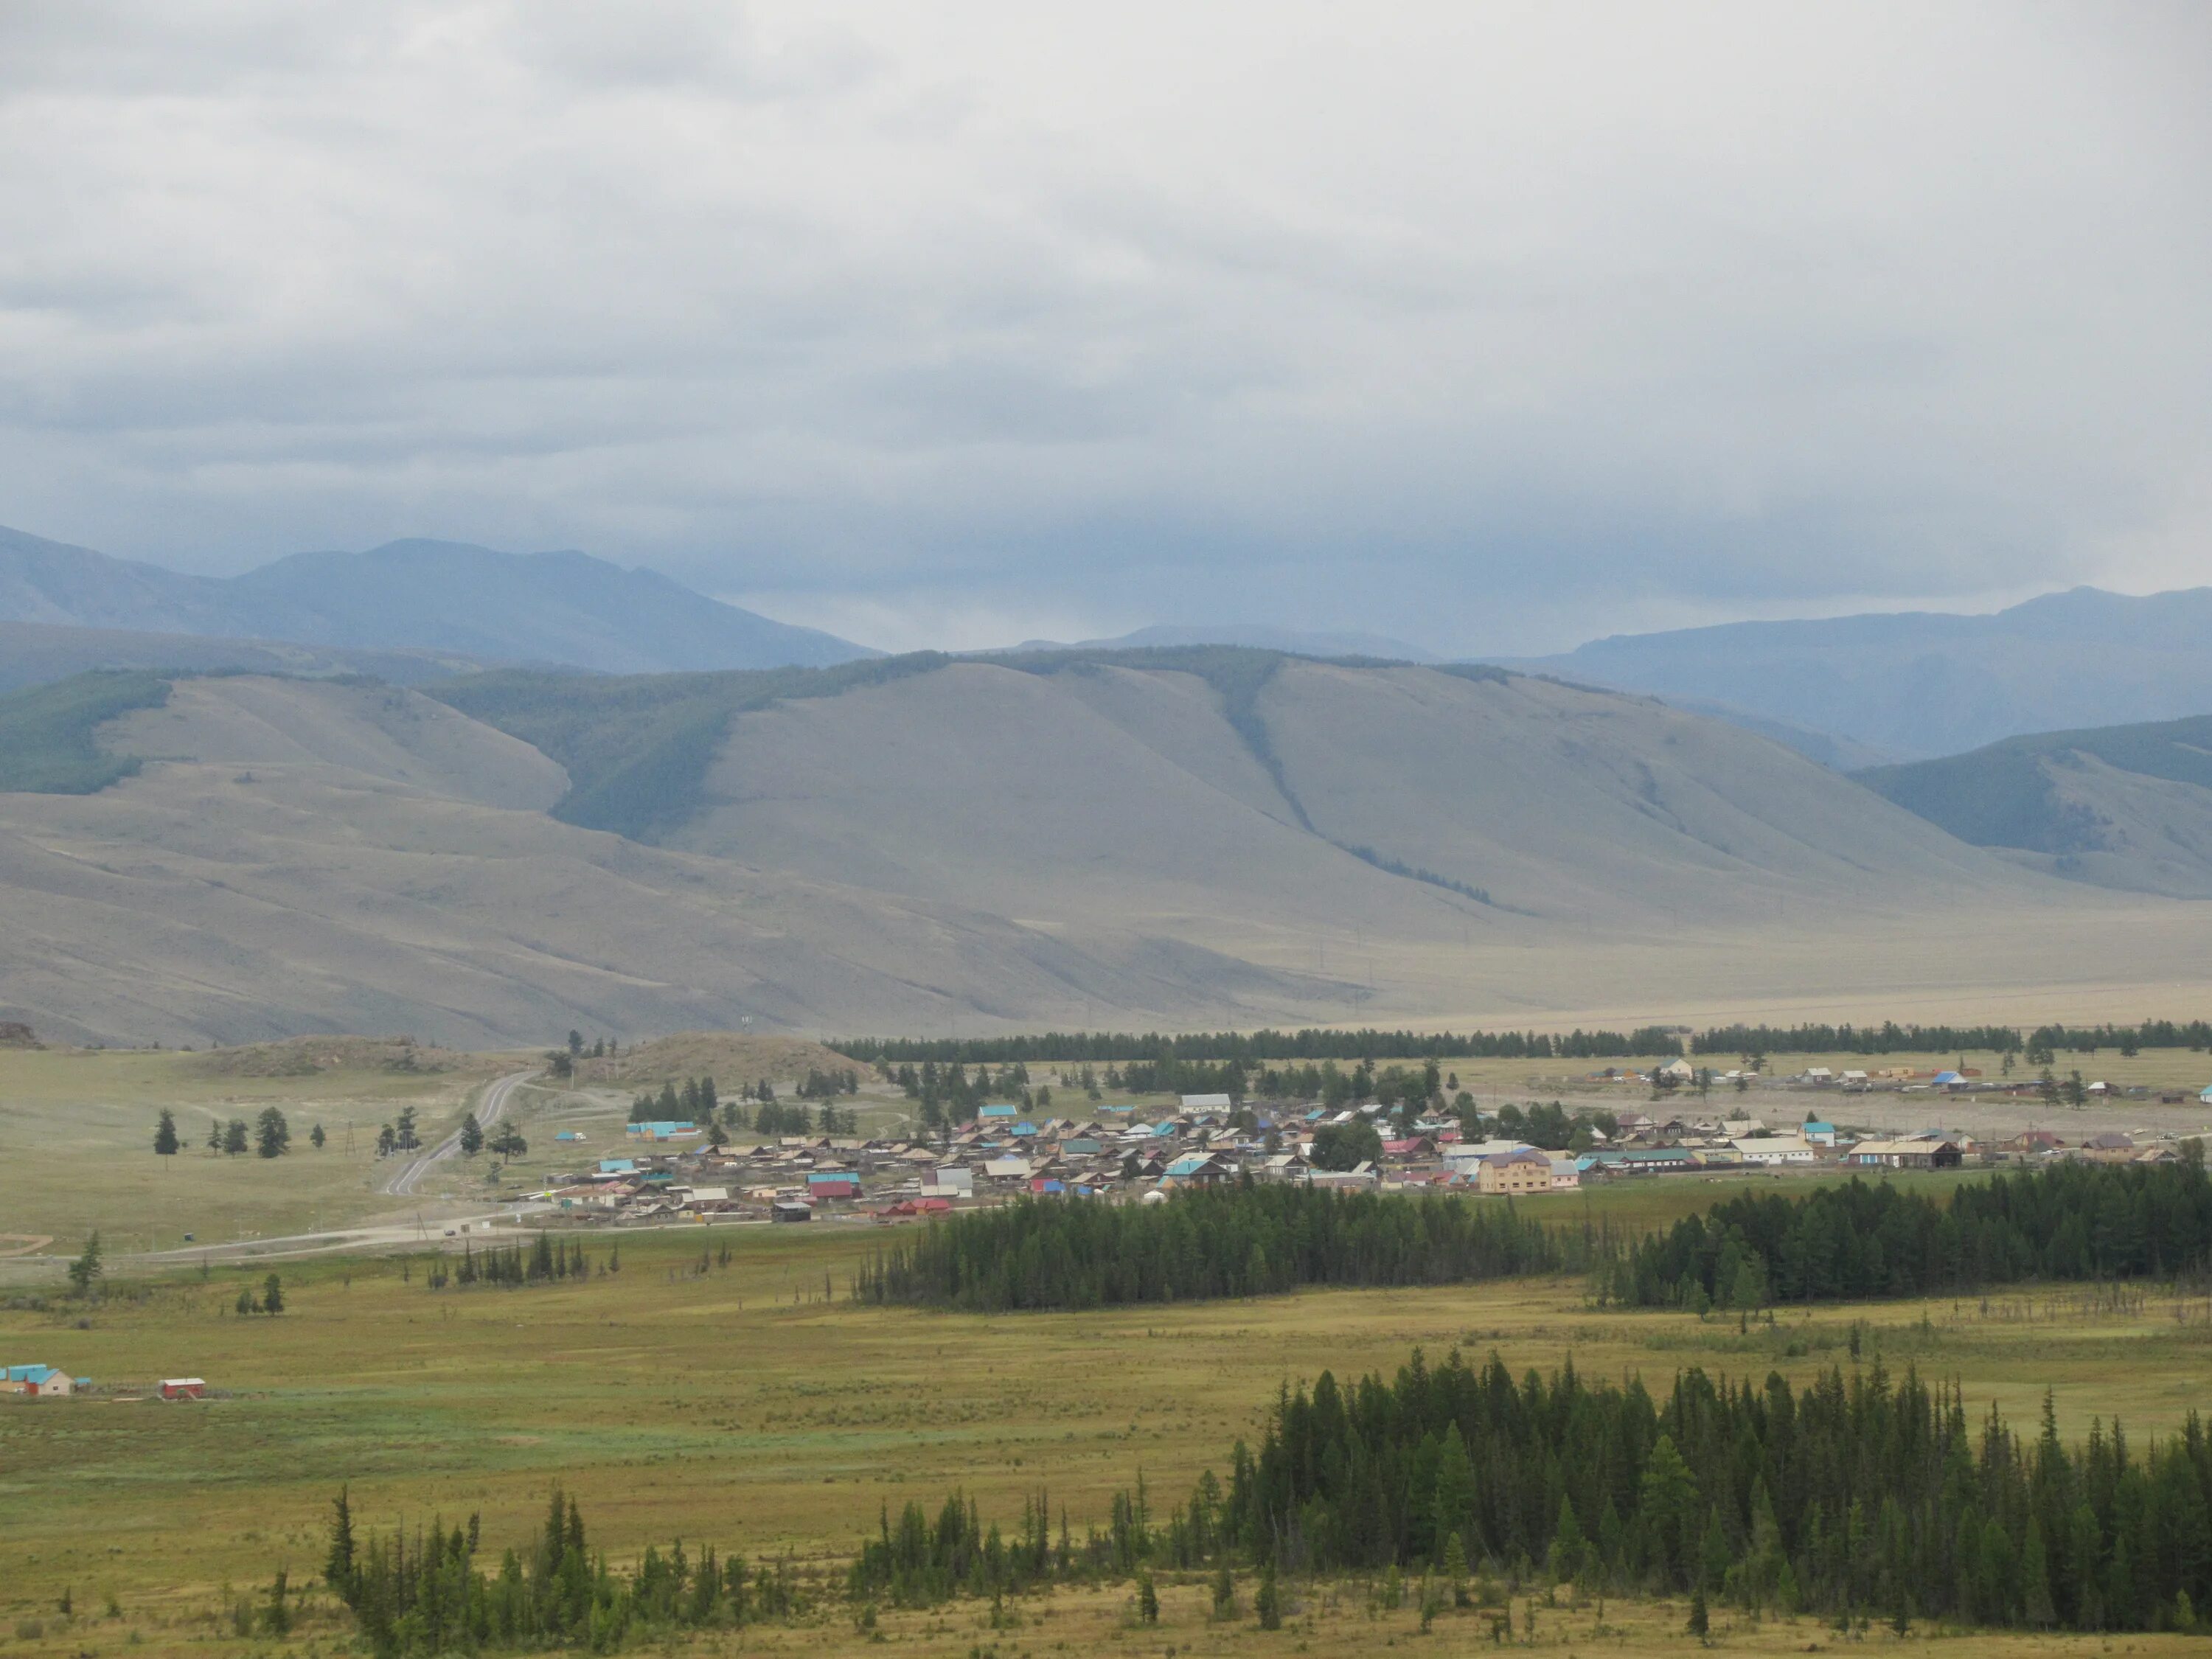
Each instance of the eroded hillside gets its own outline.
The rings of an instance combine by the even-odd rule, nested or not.
[[[373,684],[186,677],[84,732],[116,698],[41,693],[42,740],[112,759],[83,794],[0,793],[0,1013],[64,1036],[188,1042],[361,1029],[462,1045],[554,1041],[573,1026],[635,1037],[682,1029],[979,1030],[1036,1024],[1211,1026],[1443,1018],[1479,1024],[1893,1006],[1898,995],[1966,1013],[2061,994],[2071,1013],[2135,1012],[2207,976],[2188,907],[2089,892],[1974,848],[1768,739],[1640,699],[1515,676],[1202,649],[983,659],[908,659],[820,671],[611,680],[501,673],[417,693]]]

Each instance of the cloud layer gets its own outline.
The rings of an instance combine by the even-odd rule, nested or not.
[[[420,532],[518,547],[579,545],[895,647],[1224,619],[1390,631],[1441,650],[1536,651],[1607,631],[1727,616],[1984,600],[2083,580],[2142,589],[2212,578],[2212,22],[2202,8],[1164,5],[499,4],[83,3],[0,14],[0,522],[200,569]]]

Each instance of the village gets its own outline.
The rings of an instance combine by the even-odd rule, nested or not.
[[[530,1198],[566,1220],[641,1224],[830,1218],[896,1223],[1030,1195],[1162,1203],[1180,1189],[1247,1180],[1343,1189],[1513,1198],[1564,1193],[1599,1183],[1674,1176],[1784,1175],[2035,1164],[2054,1159],[2157,1163],[2181,1158],[2180,1136],[2147,1137],[2085,1125],[2070,1136],[2033,1127],[1997,1139],[1936,1126],[1902,1134],[1842,1128],[1813,1105],[1800,1121],[1771,1127],[1740,1103],[1718,1110],[1710,1091],[1743,1074],[1700,1073],[1680,1060],[1639,1074],[1609,1069],[1589,1080],[1650,1085],[1653,1109],[1544,1107],[1410,1114],[1377,1102],[1329,1109],[1214,1094],[1185,1094],[1161,1108],[1095,1106],[1086,1118],[1052,1115],[1014,1102],[988,1103],[938,1139],[785,1133],[744,1147],[726,1144],[711,1123],[684,1120],[632,1121],[623,1148],[553,1181]],[[1885,1089],[1947,1098],[1980,1094],[2034,1099],[2034,1083],[1987,1085],[1973,1073],[1897,1069],[1871,1074],[1815,1067],[1781,1082],[1795,1094],[1850,1096]],[[1696,1092],[1697,1110],[1671,1105],[1668,1095]],[[2091,1099],[2123,1097],[2097,1083]],[[1540,1118],[1550,1132],[1522,1138]]]
[[[1087,1102],[1089,1116],[1050,1115],[1037,1099],[986,1103],[935,1137],[786,1133],[734,1145],[712,1112],[690,1119],[633,1115],[615,1146],[531,1190],[506,1195],[499,1219],[456,1223],[438,1242],[453,1250],[474,1237],[526,1228],[641,1228],[827,1222],[888,1226],[1028,1198],[1164,1205],[1180,1191],[1247,1181],[1355,1192],[1452,1194],[1476,1200],[1547,1198],[1612,1183],[1668,1178],[1794,1177],[2040,1166],[2063,1160],[2157,1165],[2185,1157],[2182,1133],[2138,1134],[2083,1118],[2069,1135],[2037,1126],[1983,1136],[1941,1124],[1903,1133],[1843,1125],[1834,1106],[1875,1093],[1926,1097],[1931,1110],[1969,1102],[2051,1102],[2048,1080],[1987,1080],[1972,1069],[1808,1067],[1784,1078],[1703,1069],[1677,1059],[1640,1071],[1610,1066],[1577,1080],[1589,1097],[1633,1089],[1649,1092],[1644,1105],[1529,1103],[1482,1112],[1462,1093],[1451,1111],[1374,1100],[1337,1107],[1198,1092],[1157,1103]],[[0,1400],[198,1401],[220,1392],[197,1376],[105,1388],[43,1358],[0,1364]],[[1753,1114],[1748,1087],[1756,1080],[1765,1104],[1779,1096],[1798,1121],[1774,1125]],[[2076,1083],[2087,1103],[2149,1098],[2148,1090]],[[551,1137],[561,1152],[586,1152],[586,1133],[565,1128]],[[2164,1091],[2166,1105],[2191,1097]],[[2194,1098],[2212,1107],[2212,1087]]]

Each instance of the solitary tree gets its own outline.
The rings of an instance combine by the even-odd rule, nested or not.
[[[410,1105],[403,1108],[398,1116],[395,1131],[395,1145],[398,1150],[407,1151],[418,1149],[422,1144],[416,1127],[415,1108]]]
[[[568,1035],[568,1052],[572,1058],[580,1057],[583,1050],[583,1039],[580,1031],[573,1029]]]
[[[88,1296],[105,1273],[100,1237],[96,1230],[88,1239],[82,1255],[71,1263],[67,1270],[74,1294],[82,1297]]]
[[[465,1118],[459,1132],[459,1143],[462,1152],[468,1157],[474,1157],[482,1150],[485,1139],[481,1127],[472,1113]]]
[[[1281,1623],[1281,1606],[1273,1560],[1271,1556],[1263,1565],[1261,1583],[1255,1595],[1255,1613],[1260,1628],[1269,1631],[1279,1629]]]
[[[174,1156],[179,1149],[179,1141],[173,1113],[167,1108],[161,1109],[152,1148],[160,1156]]]
[[[279,1275],[272,1273],[265,1279],[261,1303],[262,1311],[271,1316],[279,1314],[283,1310],[284,1304]]]
[[[1139,1574],[1138,1588],[1138,1608],[1140,1622],[1148,1625],[1157,1625],[1159,1616],[1159,1603],[1154,1582],[1148,1571]]]
[[[1237,1613],[1235,1580],[1228,1560],[1224,1559],[1218,1568],[1212,1586],[1212,1615],[1218,1620],[1234,1619]]]
[[[329,1553],[324,1569],[324,1579],[343,1599],[347,1598],[354,1581],[356,1561],[356,1545],[350,1515],[349,1489],[343,1486],[335,1504],[335,1513],[330,1536]]]
[[[206,1146],[210,1152],[221,1153],[223,1145],[223,1124],[221,1119],[211,1119]]]
[[[1688,1632],[1704,1641],[1709,1637],[1709,1613],[1704,1589],[1700,1587],[1692,1591],[1686,1627]]]
[[[282,1155],[289,1149],[289,1133],[288,1122],[282,1110],[272,1105],[261,1113],[258,1121],[256,1151],[263,1158],[273,1158]]]
[[[323,1127],[319,1122],[312,1127],[309,1137],[311,1143],[318,1151],[325,1146],[327,1138]]]
[[[231,1119],[224,1127],[222,1151],[228,1155],[241,1155],[248,1150],[249,1136],[247,1126],[244,1119]]]

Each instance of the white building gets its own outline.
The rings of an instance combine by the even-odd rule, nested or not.
[[[1446,1145],[1441,1150],[1446,1161],[1454,1165],[1472,1164],[1486,1158],[1535,1150],[1528,1143],[1506,1139],[1487,1139],[1478,1142],[1457,1142]]]
[[[1815,1161],[1814,1147],[1804,1139],[1794,1137],[1768,1137],[1734,1139],[1729,1143],[1746,1164],[1772,1166],[1808,1164]]]

